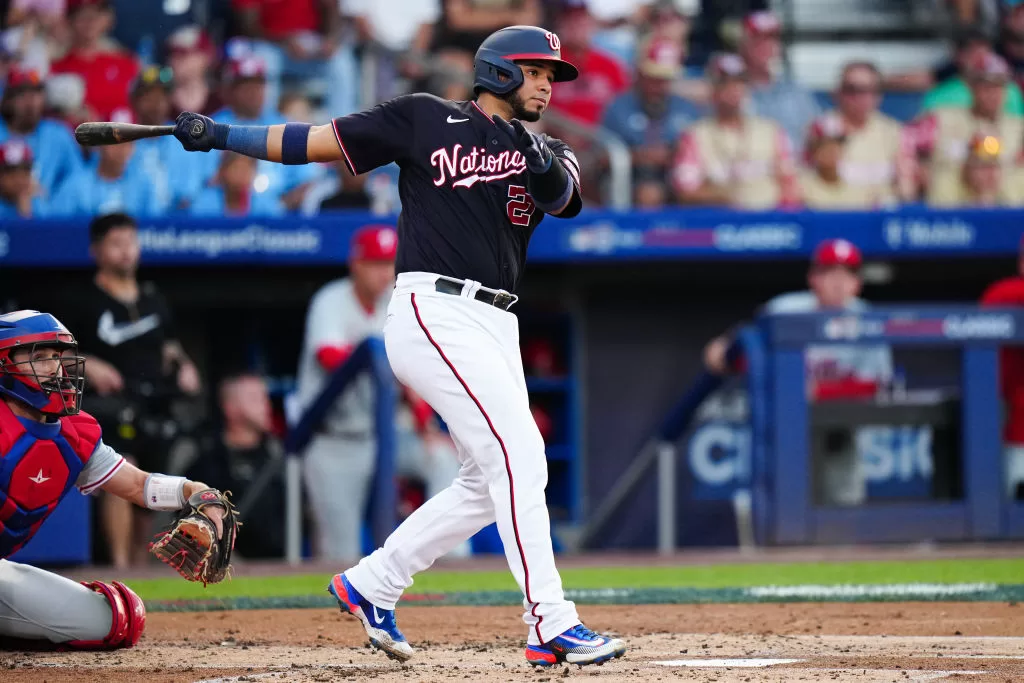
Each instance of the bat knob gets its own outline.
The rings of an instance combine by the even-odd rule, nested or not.
[[[193,139],[199,139],[204,135],[206,127],[204,121],[197,119],[192,122],[189,133]]]

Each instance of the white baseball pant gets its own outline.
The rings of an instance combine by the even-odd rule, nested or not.
[[[472,299],[481,283],[468,281],[460,297],[435,291],[436,275],[425,273],[399,274],[384,330],[387,354],[396,377],[425,399],[447,424],[458,449],[461,468],[457,480],[410,515],[379,549],[345,573],[354,587],[373,604],[392,610],[416,573],[430,567],[434,561],[490,523],[496,521],[509,567],[523,593],[529,644],[545,643],[580,622],[574,603],[566,600],[554,559],[545,494],[547,467],[543,440],[531,414],[519,346],[518,320],[514,314]]]
[[[113,617],[110,604],[104,596],[74,581],[32,566],[0,559],[0,635],[26,639],[45,640],[57,643],[79,640],[93,641],[104,639],[110,632]]]

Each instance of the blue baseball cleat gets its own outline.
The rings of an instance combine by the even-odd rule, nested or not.
[[[527,661],[534,666],[551,666],[564,662],[581,666],[589,664],[601,664],[614,658],[622,657],[626,651],[626,644],[622,640],[600,635],[580,624],[564,632],[550,641],[540,646],[529,645],[525,653]]]
[[[362,623],[372,646],[384,652],[389,658],[402,662],[409,660],[414,652],[397,626],[394,611],[380,608],[374,605],[361,596],[343,574],[336,574],[332,579],[327,589],[337,600],[342,611],[358,618]]]

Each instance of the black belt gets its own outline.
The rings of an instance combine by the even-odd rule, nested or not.
[[[518,298],[504,291],[491,292],[487,292],[482,289],[478,289],[473,298],[476,300],[507,311]],[[464,281],[440,277],[435,282],[435,288],[437,292],[442,293],[461,296],[465,283]]]

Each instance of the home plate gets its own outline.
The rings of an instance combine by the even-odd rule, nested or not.
[[[744,659],[694,659],[659,661],[652,662],[655,664],[670,667],[684,667],[717,668],[731,667],[740,668],[762,668],[777,665],[799,663],[807,660],[801,659],[767,659],[759,658],[755,659],[748,658]]]

